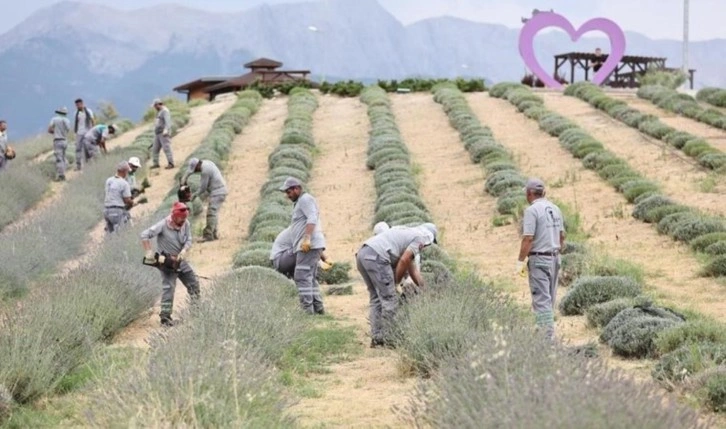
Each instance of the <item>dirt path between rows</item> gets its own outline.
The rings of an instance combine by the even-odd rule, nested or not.
[[[260,198],[259,190],[266,180],[268,167],[267,160],[268,156],[278,144],[287,110],[286,106],[287,98],[266,101],[233,143],[229,160],[223,172],[229,193],[225,202],[220,211],[219,223],[220,239],[212,242],[199,243],[197,236],[190,252],[189,260],[198,275],[212,278],[231,269],[234,255],[240,248],[247,235],[248,225],[258,206]],[[146,347],[149,335],[160,327],[158,315],[159,307],[158,303],[146,315],[135,322],[116,338],[115,345]],[[174,316],[188,306],[188,294],[182,284],[177,282],[174,304]],[[206,279],[200,279],[202,295],[208,292],[212,282]],[[197,222],[204,224],[206,219],[203,214]]]
[[[524,173],[542,178],[549,186],[549,196],[574,208],[582,217],[584,230],[593,235],[589,242],[612,256],[633,262],[644,268],[648,284],[666,303],[699,311],[721,321],[726,321],[726,298],[723,294],[723,287],[716,280],[698,277],[700,265],[688,247],[660,234],[652,227],[631,217],[632,205],[626,203],[624,198],[591,171],[584,169],[580,161],[571,156],[556,140],[538,129],[536,122],[528,119],[506,101],[491,98],[488,94],[475,94],[468,96],[469,102],[482,123],[490,127],[498,141],[512,151]],[[561,187],[552,188],[558,181]]]
[[[657,115],[662,122],[680,131],[688,132],[705,139],[712,145],[722,151],[726,151],[726,131],[711,126],[665,110],[655,105],[649,101],[639,98],[634,94],[629,94],[622,93],[618,94],[611,94],[616,98],[626,101],[630,106],[646,114]]]
[[[542,93],[546,107],[551,110],[567,117],[586,130],[596,139],[602,142],[605,147],[626,161],[634,168],[646,177],[659,183],[665,194],[686,205],[698,208],[704,211],[722,215],[726,214],[726,209],[719,194],[726,190],[726,183],[721,179],[717,185],[718,178],[697,165],[690,157],[660,141],[653,139],[626,125],[611,118],[597,109],[578,99],[557,93]],[[704,184],[713,180],[714,186],[705,193],[703,188]]]
[[[414,379],[402,379],[397,370],[397,354],[393,350],[369,349],[368,293],[355,268],[354,255],[364,240],[372,234],[371,222],[374,208],[375,193],[372,174],[367,171],[365,164],[369,124],[365,106],[357,99],[345,99],[324,96],[319,98],[320,106],[314,116],[314,132],[317,146],[321,152],[315,161],[310,187],[319,204],[327,243],[327,252],[334,261],[353,263],[354,294],[349,296],[324,296],[326,309],[341,325],[355,327],[362,351],[354,360],[330,366],[328,374],[312,376],[315,381],[322,384],[322,396],[315,398],[303,398],[292,410],[304,426],[360,428],[383,427],[403,427],[390,408],[395,405],[403,405],[413,387]]]
[[[18,220],[2,229],[4,231],[13,231],[27,226],[30,221],[40,212],[51,206],[61,198],[68,182],[69,181],[79,178],[80,174],[75,169],[75,165],[69,164],[66,173],[66,181],[62,182],[51,181],[45,195],[37,204],[26,210]],[[118,147],[126,147],[131,145],[138,136],[148,129],[149,125],[142,125],[128,131],[117,138],[110,140],[107,147],[111,149]],[[71,144],[69,144],[69,150],[73,149]]]

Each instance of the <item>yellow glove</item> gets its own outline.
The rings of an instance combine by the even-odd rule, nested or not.
[[[326,262],[321,260],[319,265],[322,270],[324,271],[328,271],[333,268],[333,263],[331,262]]]
[[[527,273],[527,264],[523,261],[517,261],[515,271],[515,275],[519,275],[521,277],[526,277]]]
[[[311,249],[311,237],[307,235],[305,235],[301,243],[301,251],[305,253],[309,252]]]
[[[154,252],[151,250],[147,250],[144,257],[144,262],[150,264],[154,264],[156,261]]]

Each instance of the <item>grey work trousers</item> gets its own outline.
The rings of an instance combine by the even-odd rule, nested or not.
[[[82,145],[83,159],[84,163],[88,163],[95,157],[96,157],[100,154],[100,150],[97,144],[91,140],[84,138],[81,144]]]
[[[284,252],[278,254],[273,260],[273,265],[276,271],[277,271],[289,278],[293,278],[296,265],[296,256],[291,249]]]
[[[56,167],[57,174],[60,178],[60,176],[65,176],[65,173],[67,165],[66,157],[67,143],[66,139],[55,139],[53,143],[53,147]]]
[[[7,169],[8,163],[9,162],[6,158],[4,154],[0,154],[0,171]]]
[[[171,147],[171,138],[162,134],[156,134],[154,142],[152,146],[152,159],[153,165],[158,166],[159,164],[159,155],[161,150],[163,149],[166,159],[169,164],[174,164],[173,155]]]
[[[306,253],[301,251],[295,252],[296,262],[293,277],[298,291],[300,303],[303,310],[309,314],[320,313],[324,313],[324,307],[319,285],[316,278],[318,266],[323,249],[312,249]]]
[[[162,279],[162,291],[160,316],[162,319],[171,317],[173,306],[174,296],[177,277],[186,288],[189,296],[191,300],[195,300],[199,298],[200,294],[200,289],[198,279],[190,264],[186,261],[182,261],[178,270],[172,270],[164,268],[159,268]]]
[[[118,231],[119,229],[127,224],[130,218],[130,216],[127,210],[123,208],[113,207],[109,207],[104,209],[104,218],[106,222],[105,230],[107,235],[111,234]]]
[[[397,294],[394,273],[390,262],[379,255],[370,246],[363,246],[356,255],[357,268],[368,288],[370,309],[369,320],[371,327],[371,334],[374,341],[385,341],[390,334],[394,318],[399,302]]]
[[[210,196],[208,206],[207,208],[206,225],[203,231],[203,238],[208,240],[217,239],[219,238],[218,231],[218,214],[221,207],[226,198],[226,195],[219,195],[217,196]]]
[[[77,171],[82,169],[82,161],[84,157],[84,133],[80,133],[76,135],[75,148],[75,159]]]
[[[561,262],[559,256],[530,255],[528,259],[529,285],[532,296],[532,307],[535,314],[536,322],[537,326],[544,331],[546,337],[551,340],[554,339],[555,330],[554,317],[554,311],[556,303],[556,297],[558,281],[558,276]]]

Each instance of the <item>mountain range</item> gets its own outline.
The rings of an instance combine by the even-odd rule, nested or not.
[[[319,2],[265,5],[237,13],[212,13],[169,4],[128,11],[68,0],[40,10],[0,37],[0,61],[3,71],[0,80],[0,116],[8,120],[13,138],[41,131],[57,106],[65,105],[71,108],[75,98],[82,97],[92,106],[102,101],[111,101],[123,116],[138,119],[153,98],[171,93],[173,87],[204,75],[238,75],[246,72],[241,64],[261,56],[283,61],[285,68],[312,70],[312,78],[370,80],[380,78],[478,76],[491,81],[520,80],[525,70],[517,49],[518,29],[448,17],[432,18],[405,26],[374,0],[328,0]],[[726,86],[726,39],[691,43],[691,67],[696,69],[696,85]],[[607,41],[602,38],[586,38],[574,45],[564,33],[553,31],[539,35],[535,44],[539,58],[548,70],[553,63],[552,55],[573,50],[590,51],[599,46],[607,50]],[[653,40],[637,33],[628,32],[628,54],[669,57],[668,66],[679,67],[682,47],[679,41]]]

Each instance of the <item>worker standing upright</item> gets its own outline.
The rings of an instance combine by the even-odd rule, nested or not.
[[[66,179],[65,174],[67,163],[66,159],[67,141],[67,136],[71,129],[70,121],[66,118],[67,112],[67,107],[61,107],[55,111],[56,116],[51,119],[47,132],[53,135],[53,148],[55,160],[57,176],[57,181],[63,181]]]
[[[85,159],[84,140],[85,135],[95,124],[95,119],[93,111],[89,108],[86,107],[83,100],[79,98],[74,101],[77,109],[75,114],[74,131],[76,138],[75,157],[76,155],[76,166],[77,170],[81,170],[83,165],[82,160]]]
[[[157,98],[153,102],[153,108],[157,111],[154,128],[155,138],[152,148],[152,169],[160,168],[159,161],[159,155],[161,150],[163,150],[168,163],[165,169],[170,169],[174,168],[173,153],[171,147],[171,139],[172,121],[170,111],[164,104],[162,100]]]

